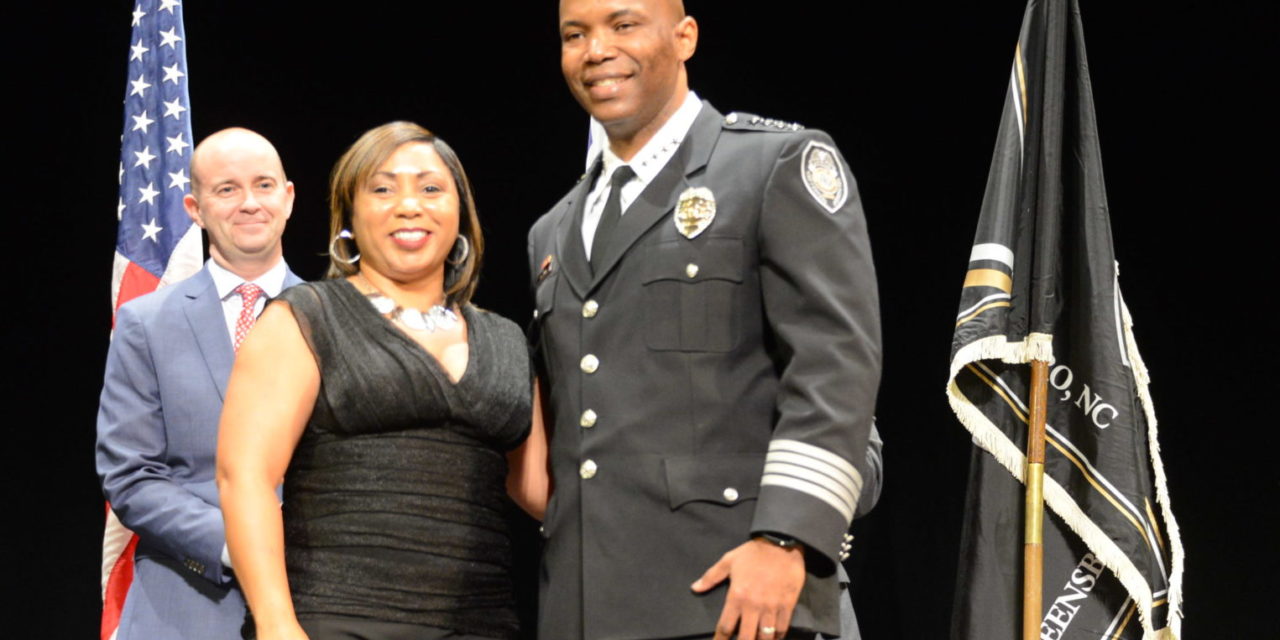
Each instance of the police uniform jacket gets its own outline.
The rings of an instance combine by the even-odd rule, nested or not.
[[[881,370],[877,290],[864,217],[852,175],[826,133],[741,114],[722,115],[706,103],[672,159],[626,210],[593,271],[584,252],[580,219],[592,179],[584,179],[532,227],[528,245],[536,309],[531,333],[551,421],[550,461],[555,489],[546,513],[539,638],[611,639],[675,637],[711,633],[724,603],[725,585],[703,596],[692,593],[689,585],[725,553],[762,531],[794,537],[806,546],[807,579],[792,625],[832,634],[839,631],[835,565],[849,547],[846,535],[867,469],[865,452]],[[689,214],[708,211],[714,201],[714,216],[704,225]]]

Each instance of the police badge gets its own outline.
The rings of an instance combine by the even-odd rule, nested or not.
[[[716,205],[713,193],[707,187],[690,187],[681,193],[673,219],[677,230],[688,239],[693,239],[705,230],[712,222],[716,213]]]
[[[806,188],[819,204],[829,212],[834,214],[846,201],[848,194],[845,182],[844,169],[834,149],[830,146],[820,142],[810,141],[804,150],[801,170],[802,178]]]

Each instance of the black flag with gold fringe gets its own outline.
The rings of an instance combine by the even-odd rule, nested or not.
[[[1134,343],[1131,320],[1119,289],[1080,14],[1076,0],[1029,1],[1014,58],[1008,93],[955,327],[947,394],[952,407],[975,441],[951,635],[958,640],[1013,640],[1021,636],[1022,546],[1030,360],[1050,361],[1046,432],[1043,615],[1039,625],[1042,640],[1180,638],[1183,552],[1168,498],[1145,368]]]

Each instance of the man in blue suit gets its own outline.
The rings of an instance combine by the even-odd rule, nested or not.
[[[261,135],[239,128],[217,132],[198,144],[191,159],[192,193],[183,200],[190,217],[208,233],[211,258],[195,276],[124,304],[117,312],[114,336],[109,352],[98,417],[97,466],[105,496],[122,523],[139,535],[134,575],[119,625],[118,640],[239,638],[246,607],[230,569],[214,474],[218,422],[236,348],[267,300],[298,281],[282,260],[281,235],[292,210],[294,192],[274,147]]]

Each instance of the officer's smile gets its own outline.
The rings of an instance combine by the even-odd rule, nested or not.
[[[589,76],[583,80],[583,85],[591,94],[594,99],[603,99],[615,96],[621,84],[632,78],[632,74],[609,74]]]

